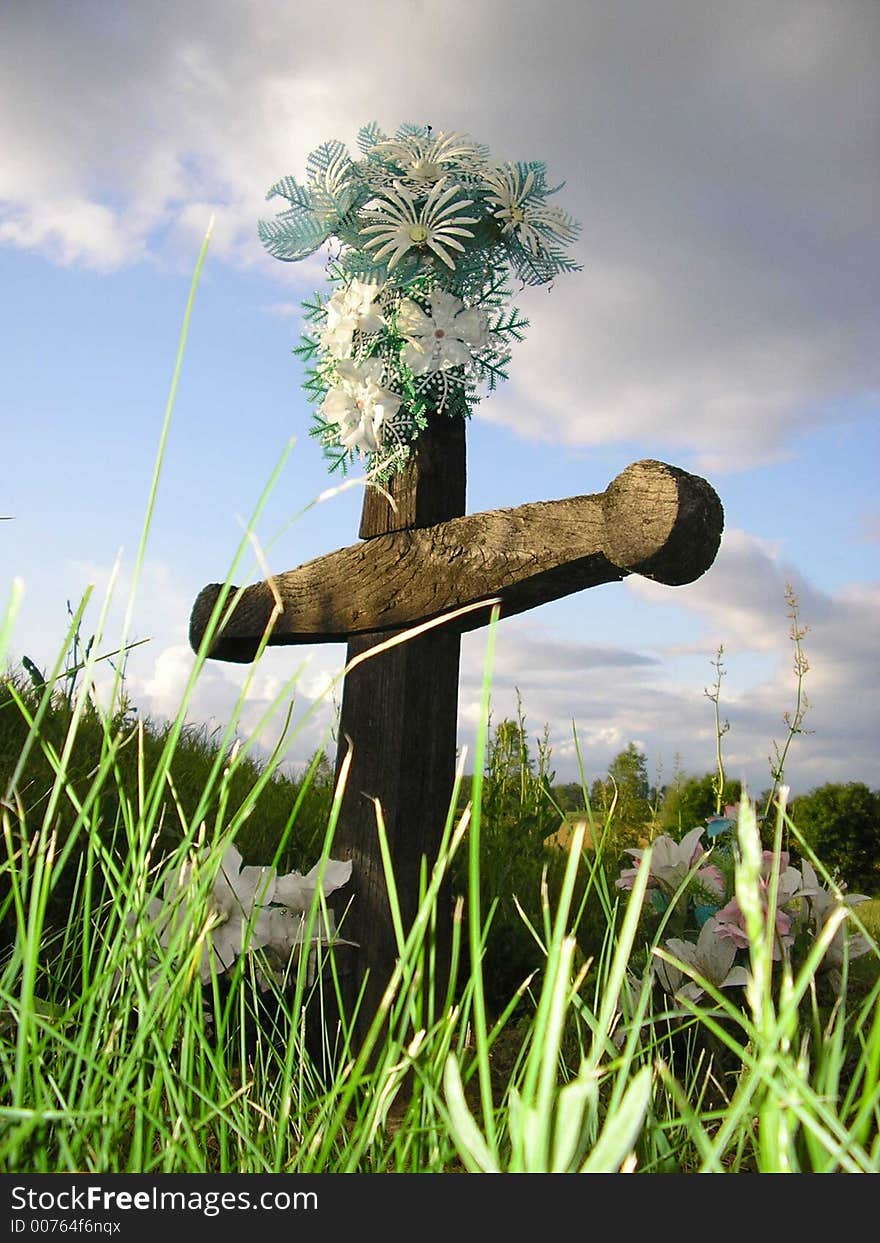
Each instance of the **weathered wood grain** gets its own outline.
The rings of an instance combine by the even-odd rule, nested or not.
[[[363,1037],[379,1005],[397,958],[397,945],[378,837],[376,802],[380,807],[393,865],[396,899],[404,928],[409,929],[417,912],[420,870],[436,860],[453,788],[456,756],[460,641],[459,633],[443,627],[371,656],[349,670],[344,679],[336,770],[337,784],[344,759],[350,760],[333,849],[334,857],[353,860],[350,883],[330,897],[345,937],[359,946],[340,955],[342,1000],[350,1016],[363,989],[356,1030]],[[368,547],[381,542],[404,521],[414,528],[456,519],[465,509],[466,446],[463,420],[433,415],[408,467],[391,482],[396,509],[380,493],[370,491],[365,495],[360,531]],[[438,989],[444,993],[451,934],[451,896],[446,883],[437,897],[435,947]],[[347,644],[347,665],[390,637],[386,631],[352,634]]]
[[[466,490],[466,423],[463,418],[432,414],[429,426],[429,434],[420,436],[415,444],[412,456],[404,468],[393,476],[383,489],[369,488],[365,494],[359,533],[360,539],[368,539],[395,531],[433,526],[451,517],[464,514]]]
[[[433,479],[430,468],[406,480],[406,488],[398,487],[398,513],[377,493],[366,494],[361,530],[363,542],[334,552],[245,589],[235,611],[211,646],[211,658],[245,663],[253,659],[270,619],[277,594],[283,606],[268,641],[272,645],[347,641],[354,636],[392,633],[489,597],[500,597],[502,616],[510,616],[562,596],[636,573],[673,586],[696,580],[713,562],[720,542],[724,515],[718,495],[704,479],[659,461],[644,460],[628,467],[601,493],[441,519],[440,488],[412,486],[415,478]],[[213,583],[200,592],[191,615],[190,642],[198,650],[221,587]],[[489,609],[469,614],[455,623],[458,633],[487,623]],[[452,511],[463,507],[463,471],[457,471],[448,495]],[[394,529],[402,520],[415,524],[420,511],[422,525]],[[432,460],[450,461],[449,445]]]

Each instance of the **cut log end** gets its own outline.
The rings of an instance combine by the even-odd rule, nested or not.
[[[711,566],[718,552],[724,523],[723,507],[717,493],[706,480],[676,467],[654,460],[644,460],[631,464],[610,484],[603,496],[605,527],[603,551],[612,563],[627,571],[672,586],[683,585],[696,580]]]
[[[215,634],[209,649],[206,654],[208,658],[234,663],[250,663],[256,658],[261,635],[230,636],[226,633],[219,635]],[[194,652],[199,653],[214,610],[218,600],[225,587],[220,584],[209,584],[198,594],[191,613],[189,629],[189,642]],[[239,589],[231,585],[228,589],[227,604]],[[219,619],[215,629],[219,629]]]

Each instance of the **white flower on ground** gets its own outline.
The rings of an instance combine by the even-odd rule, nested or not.
[[[800,892],[796,896],[805,900],[814,929],[818,933],[833,910],[839,905],[854,907],[869,900],[868,895],[835,893],[822,886],[815,870],[809,862],[804,860],[801,866],[803,880]]]
[[[486,151],[463,133],[442,131],[436,134],[411,134],[377,143],[373,150],[384,159],[396,165],[402,172],[403,179],[421,187],[427,187],[453,172],[477,174],[483,170]]]
[[[305,876],[295,871],[279,877],[273,867],[243,866],[240,853],[233,844],[224,853],[208,899],[209,917],[200,933],[209,949],[200,958],[200,977],[203,984],[209,982],[213,971],[220,973],[228,971],[243,952],[259,949],[269,950],[286,962],[294,949],[305,944],[305,919],[317,892],[319,864]],[[186,896],[195,879],[196,859],[187,862],[165,882],[162,898],[151,899],[146,912],[157,926],[161,944],[167,948],[187,925],[185,906]],[[346,884],[351,874],[351,861],[327,860],[321,891],[326,895]],[[337,940],[335,922],[330,911],[326,922],[318,911],[310,943],[326,943]]]
[[[534,192],[536,179],[534,171],[530,169],[525,176],[515,164],[505,164],[495,168],[485,175],[485,181],[489,190],[488,201],[494,207],[493,216],[502,223],[502,232],[507,235],[513,234],[524,248],[534,255],[538,255],[548,242],[570,242],[578,236],[578,226],[560,209],[546,204],[542,196]]]
[[[852,908],[870,899],[865,894],[837,894],[822,886],[814,869],[808,861],[803,861],[801,867],[803,882],[798,905],[818,938],[830,915],[840,906]],[[828,972],[835,987],[840,987],[841,979],[840,971],[843,965],[845,956],[852,958],[861,956],[870,951],[872,945],[865,936],[850,929],[845,919],[838,927],[823,957],[820,970]]]
[[[292,872],[277,878],[274,901],[291,911],[303,913],[309,910],[318,888],[320,864],[315,864],[309,872],[303,875],[297,872]],[[346,884],[350,878],[352,865],[350,861],[341,861],[328,859],[325,866],[323,881],[323,893],[330,893]]]
[[[693,972],[718,989],[745,985],[749,979],[748,971],[741,965],[733,965],[738,948],[732,941],[719,936],[718,920],[710,917],[703,926],[696,943],[671,937],[663,947],[682,963],[692,968]],[[657,958],[657,974],[665,990],[679,998],[697,1001],[705,991],[703,985],[692,979],[676,966],[663,959]]]
[[[661,835],[653,842],[651,856],[649,885],[657,884],[671,896],[692,871],[705,852],[700,841],[704,829],[699,825],[677,843],[666,834]],[[632,889],[639,867],[623,870],[616,883],[617,887],[624,889]],[[626,852],[638,863],[645,853],[644,848],[628,848]],[[707,878],[710,882],[714,879],[711,875]]]
[[[330,388],[322,403],[321,412],[326,422],[339,424],[339,442],[347,449],[364,453],[377,452],[381,447],[386,425],[395,417],[403,398],[381,384],[384,368],[380,359],[369,359],[359,364],[346,359],[337,362],[338,383]]]
[[[379,332],[384,326],[385,321],[380,309],[374,302],[381,289],[377,283],[367,283],[354,278],[345,288],[335,292],[326,305],[326,323],[319,337],[322,348],[333,357],[339,359],[351,357],[353,337],[356,331],[366,334]]]
[[[473,238],[473,231],[464,226],[478,223],[478,217],[461,214],[474,200],[459,197],[463,192],[459,184],[446,185],[446,178],[434,184],[421,206],[415,195],[400,182],[395,182],[368,205],[367,210],[380,219],[359,229],[362,236],[372,235],[364,243],[365,249],[377,248],[373,257],[376,262],[390,255],[387,266],[390,273],[407,251],[415,247],[420,250],[430,249],[451,270],[456,265],[448,250],[461,252],[465,249],[459,238]]]
[[[270,867],[242,866],[242,858],[235,846],[230,846],[224,854],[213,886],[210,903],[215,920],[210,927],[211,947],[221,969],[228,970],[242,951],[243,940],[250,922],[249,945],[254,948],[265,946],[269,930],[267,913],[262,909],[272,904],[276,883],[275,871]],[[202,980],[209,976],[209,966],[202,961]]]
[[[474,351],[486,345],[488,338],[488,320],[485,314],[477,308],[466,308],[461,300],[445,292],[437,290],[430,295],[430,309],[427,313],[411,299],[406,299],[401,303],[397,318],[397,329],[408,340],[403,352],[403,360],[416,376],[470,364]]]

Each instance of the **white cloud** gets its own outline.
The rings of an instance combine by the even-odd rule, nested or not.
[[[101,270],[108,270],[144,257],[145,251],[144,239],[127,236],[119,216],[106,206],[71,196],[60,200],[55,198],[39,212],[31,212],[22,208],[12,209],[0,223],[0,242],[51,254],[62,266],[84,261]]]
[[[209,661],[204,665],[186,704],[185,720],[221,737],[234,720],[233,737],[257,740],[257,753],[266,759],[286,733],[284,752],[286,764],[303,765],[320,745],[330,748],[330,733],[338,713],[338,692],[334,684],[338,669],[313,670],[310,655],[299,652],[293,660],[289,649],[285,657],[270,651],[256,667]],[[176,719],[183,708],[185,690],[196,660],[188,644],[173,644],[150,653],[136,663],[132,660],[126,679],[126,690],[141,716],[158,721]]]
[[[195,662],[195,657],[188,645],[174,645],[159,652],[152,661],[152,669],[145,677],[129,678],[131,690],[137,697],[137,701],[144,705],[147,715],[170,719],[175,718],[182,701],[182,693],[191,675]]]
[[[308,151],[330,136],[352,143],[358,126],[374,118],[390,129],[405,119],[471,130],[502,158],[546,158],[552,178],[568,180],[560,201],[585,223],[579,250],[586,271],[526,300],[534,323],[512,364],[512,385],[485,405],[485,415],[527,435],[587,446],[638,437],[685,452],[705,471],[772,461],[789,452],[794,432],[831,417],[830,402],[877,388],[876,211],[878,192],[873,126],[880,102],[875,60],[880,14],[869,6],[781,4],[773,7],[675,3],[658,10],[639,5],[611,16],[604,3],[559,3],[546,12],[524,4],[373,0],[366,22],[362,5],[341,0],[327,16],[274,0],[245,6],[225,0],[200,0],[166,11],[158,23],[138,5],[71,5],[48,1],[13,8],[0,57],[0,242],[41,251],[56,261],[107,269],[186,246],[186,257],[215,212],[214,254],[307,287],[305,267],[270,261],[256,241],[256,220],[275,212],[264,193],[281,175],[302,173]]]
[[[176,641],[185,638],[191,601],[170,563],[154,559],[145,559],[136,582],[132,565],[122,557],[116,566],[107,566],[84,560],[69,560],[63,569],[70,603],[75,609],[87,589],[91,588],[91,596],[81,624],[81,637],[86,640],[100,625],[101,615],[105,614],[101,647],[105,649],[117,639],[121,641],[126,615],[131,611],[131,621],[127,639],[132,642],[146,639],[155,644],[156,636],[172,636]]]
[[[525,341],[514,349],[510,385],[480,409],[482,418],[514,427],[520,434],[566,445],[600,445],[632,438],[656,447],[656,455],[687,452],[697,469],[710,473],[771,462],[789,454],[792,435],[822,421],[822,405],[834,395],[829,379],[865,370],[841,332],[819,334],[803,325],[796,331],[765,318],[759,326],[750,320],[747,288],[736,293],[729,281],[723,297],[738,300],[739,313],[732,324],[729,308],[720,323],[706,317],[706,303],[722,297],[721,289],[700,291],[691,265],[677,277],[677,285],[654,286],[622,274],[622,291],[593,280],[592,274],[574,277],[554,288],[552,309],[532,292],[527,305],[532,322]]]

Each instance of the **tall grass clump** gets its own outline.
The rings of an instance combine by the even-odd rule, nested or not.
[[[91,642],[79,641],[87,597],[76,609],[53,669],[5,673],[0,698],[2,853],[0,857],[0,1165],[16,1172],[690,1172],[877,1171],[880,1166],[880,957],[875,934],[799,836],[788,810],[781,770],[762,847],[754,805],[746,796],[702,853],[662,836],[623,851],[611,807],[601,823],[592,816],[582,775],[585,815],[563,847],[547,845],[545,829],[558,823],[545,750],[533,766],[510,730],[499,746],[489,727],[492,623],[472,778],[459,777],[438,858],[424,869],[415,920],[404,926],[380,807],[376,819],[398,942],[397,965],[372,1024],[345,1010],[345,916],[335,931],[325,896],[347,768],[334,779],[318,754],[301,778],[283,774],[284,742],[296,727],[284,718],[296,678],[282,689],[262,724],[282,718],[282,742],[263,760],[255,750],[261,734],[238,737],[246,684],[224,730],[209,735],[189,723],[188,706],[214,632],[234,600],[233,580],[266,498],[266,489],[232,565],[175,718],[158,726],[139,718],[126,699],[123,667],[135,597],[131,596],[120,642],[104,643],[109,594]],[[316,880],[290,954],[280,958],[262,933],[273,876],[309,869]],[[722,978],[691,920],[718,875],[743,925],[736,966]],[[438,896],[448,880],[456,892],[449,974],[434,991],[422,986],[435,973]],[[190,292],[138,557],[140,570],[205,242]],[[230,906],[235,850],[259,873],[251,905]],[[0,630],[0,663],[7,660],[22,588],[15,583]],[[94,691],[104,648],[120,653],[109,696]],[[800,848],[802,887],[794,908],[783,842]],[[234,931],[232,960],[217,955]]]

